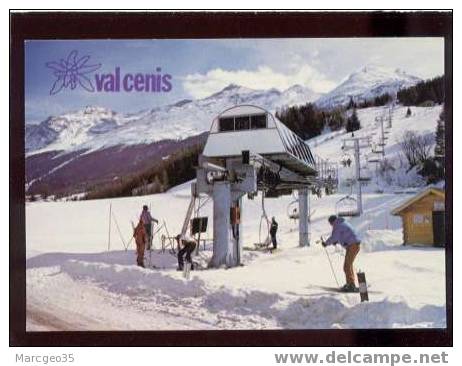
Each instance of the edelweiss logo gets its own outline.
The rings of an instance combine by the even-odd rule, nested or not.
[[[87,64],[90,58],[88,55],[79,57],[77,50],[72,50],[66,58],[59,61],[48,62],[44,65],[52,70],[56,79],[50,90],[49,94],[54,95],[66,88],[73,90],[79,85],[87,91],[99,93],[134,92],[146,92],[159,93],[170,92],[172,89],[172,75],[162,72],[161,66],[155,66],[154,71],[142,72],[124,72],[120,66],[115,65],[113,71],[106,70],[106,73],[95,73],[95,71],[101,68],[102,64]]]
[[[75,89],[79,85],[89,92],[94,92],[94,87],[90,78],[85,75],[93,72],[101,67],[101,64],[88,65],[87,63],[91,57],[87,55],[79,58],[77,56],[78,52],[74,50],[69,53],[66,59],[62,59],[58,62],[54,61],[45,63],[47,67],[53,70],[53,75],[57,78],[50,90],[50,95],[56,94],[64,88],[71,88],[71,90]]]

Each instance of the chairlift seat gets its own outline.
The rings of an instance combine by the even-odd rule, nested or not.
[[[336,204],[336,210],[337,216],[344,217],[360,216],[357,207],[357,200],[351,196],[347,195],[339,200]]]
[[[352,210],[350,211],[339,211],[337,212],[337,216],[342,217],[355,217],[360,216],[359,212],[356,210]]]
[[[299,219],[298,203],[298,199],[297,199],[293,201],[287,206],[287,212],[289,219],[295,220]]]
[[[298,220],[299,219],[299,215],[298,213],[294,213],[294,214],[289,215],[289,218],[294,220]]]

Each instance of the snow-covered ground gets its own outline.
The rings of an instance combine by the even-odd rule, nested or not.
[[[159,254],[160,243],[158,236],[152,261],[160,270],[136,268],[133,243],[126,252],[113,224],[111,247],[107,253],[108,210],[110,201],[125,241],[129,240],[131,229],[129,220],[134,220],[143,203],[150,203],[154,214],[168,222],[170,232],[178,233],[187,207],[189,186],[168,193],[152,196],[112,200],[60,203],[29,203],[27,207],[27,286],[28,330],[38,326],[50,329],[146,329],[322,328],[339,327],[345,328],[445,326],[445,294],[444,249],[403,247],[399,219],[388,215],[390,209],[409,197],[408,195],[370,194],[365,195],[365,218],[351,220],[363,236],[362,250],[357,260],[356,268],[365,271],[370,285],[370,302],[361,304],[358,294],[342,294],[329,291],[336,286],[325,252],[315,241],[321,234],[328,235],[329,229],[326,219],[339,196],[335,195],[312,200],[312,247],[297,248],[297,226],[285,214],[289,198],[266,200],[267,211],[277,216],[280,223],[280,252],[272,254],[244,250],[244,266],[239,268],[195,271],[188,282],[175,270],[176,260],[171,254]],[[247,201],[244,210],[244,239],[246,248],[258,241],[260,201]],[[343,253],[340,248],[328,248],[339,281],[343,281],[342,267]],[[210,217],[211,204],[207,204],[202,212]],[[209,252],[202,252],[200,256],[208,256]]]
[[[316,242],[320,236],[329,234],[328,216],[335,212],[336,202],[350,190],[342,186],[338,194],[318,198],[311,195],[311,247],[298,248],[298,224],[288,218],[287,211],[295,197],[267,199],[265,205],[268,214],[276,217],[279,223],[279,238],[281,250],[273,254],[250,250],[259,239],[261,199],[245,200],[243,210],[244,265],[238,268],[194,271],[190,280],[183,279],[182,273],[176,271],[176,258],[167,252],[160,253],[160,233],[154,238],[155,247],[151,261],[158,269],[136,268],[133,242],[125,252],[123,244],[129,241],[132,230],[130,221],[136,221],[143,204],[151,205],[154,216],[166,222],[171,236],[179,232],[189,202],[190,184],[178,186],[166,193],[150,196],[75,202],[30,202],[26,207],[27,267],[27,330],[53,330],[222,329],[325,328],[446,327],[444,249],[402,246],[401,220],[390,215],[390,210],[411,197],[409,193],[395,193],[402,190],[397,179],[406,175],[400,169],[396,141],[406,129],[433,132],[441,108],[413,108],[413,118],[404,118],[405,108],[394,109],[393,127],[386,148],[387,155],[396,167],[390,182],[380,178],[364,189],[364,215],[349,220],[362,236],[361,251],[355,263],[356,269],[365,271],[369,285],[370,302],[360,303],[359,294],[342,294],[331,290],[338,286],[331,272],[326,251]],[[345,134],[334,132],[309,142],[316,154],[336,162],[341,155],[340,144]],[[375,116],[386,112],[384,107],[358,111],[363,128],[357,136],[375,131]],[[343,249],[329,246],[328,251],[339,281],[343,283]],[[108,219],[110,203],[117,222],[113,221],[110,247],[108,252]],[[207,202],[200,213],[209,217],[209,231],[205,237],[211,237],[211,202]],[[196,260],[204,264],[211,253],[205,249]],[[411,176],[407,181],[422,185]],[[342,168],[340,172],[341,177],[348,172]],[[117,224],[123,237],[121,241]]]
[[[399,144],[405,132],[410,130],[425,135],[435,135],[436,123],[442,110],[442,106],[428,107],[410,107],[412,115],[406,118],[407,107],[397,106],[391,109],[392,127],[388,129],[388,117],[391,110],[387,107],[375,107],[356,110],[362,128],[354,133],[355,137],[370,137],[372,144],[378,144],[381,135],[381,131],[378,119],[384,118],[384,133],[386,137],[385,158],[392,168],[381,173],[380,166],[375,163],[367,163],[368,160],[382,155],[373,153],[371,148],[361,149],[361,167],[367,167],[373,178],[371,184],[364,188],[367,191],[383,191],[394,192],[409,187],[414,188],[425,184],[422,178],[413,170],[408,173],[408,166]],[[351,137],[351,134],[341,131],[329,132],[308,141],[312,151],[324,159],[337,163],[345,152],[354,162],[354,154],[352,150],[341,151],[342,139]],[[341,182],[355,175],[354,164],[349,168],[339,167],[339,174]]]

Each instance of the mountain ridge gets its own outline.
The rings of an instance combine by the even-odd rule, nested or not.
[[[344,106],[348,104],[352,98],[356,102],[362,102],[387,93],[395,96],[398,90],[415,85],[423,79],[411,75],[399,68],[394,69],[372,64],[373,65],[367,65],[353,72],[346,78],[335,88],[317,100],[315,104],[322,108],[331,108],[337,106]]]
[[[49,117],[37,125],[26,125],[26,153],[31,154],[56,150],[72,151],[79,150],[95,150],[117,145],[130,145],[142,143],[151,143],[165,139],[180,140],[207,131],[214,116],[223,110],[237,104],[255,104],[272,111],[285,106],[313,102],[320,96],[308,88],[296,85],[281,92],[275,89],[263,90],[255,90],[234,84],[230,84],[218,92],[204,98],[195,100],[185,99],[166,105],[130,114],[121,114],[104,107],[94,106],[88,106],[83,109]]]
[[[143,110],[133,113],[119,113],[108,108],[90,105],[80,109],[49,117],[37,125],[26,125],[26,188],[28,192],[40,191],[44,187],[64,191],[85,191],[89,184],[100,184],[125,175],[136,173],[150,165],[160,162],[164,157],[180,149],[189,148],[205,142],[206,136],[214,117],[224,110],[237,104],[254,104],[273,112],[283,107],[311,103],[319,105],[319,101],[328,100],[333,104],[326,103],[327,108],[336,107],[339,100],[330,98],[332,91],[325,95],[321,95],[302,85],[295,84],[282,91],[276,89],[256,90],[234,84],[230,84],[219,91],[205,98],[193,100],[185,99],[166,105]],[[361,92],[370,96],[407,84],[401,80],[407,80],[409,76],[401,71],[390,71],[384,72],[368,67],[350,75],[337,88],[350,84],[369,87]],[[412,83],[418,78],[410,76]],[[349,97],[345,97],[343,102],[349,101]],[[390,79],[395,82],[390,85]]]
[[[312,102],[321,108],[328,109],[347,105],[351,99],[360,102],[387,93],[395,95],[400,89],[414,85],[422,80],[399,69],[392,69],[371,64],[363,67],[348,75],[336,88],[325,94],[320,94],[303,85],[295,84],[282,91],[274,88],[268,89],[253,89],[232,83],[215,93],[200,99],[183,99],[170,104],[142,110],[134,113],[120,113],[101,106],[87,106],[82,109],[63,113],[57,116],[51,116],[37,124],[26,124],[26,155],[49,151],[70,151],[83,150],[92,151],[117,145],[130,145],[142,143],[151,143],[165,139],[180,140],[207,131],[215,115],[236,104],[255,104],[274,112],[280,108]]]

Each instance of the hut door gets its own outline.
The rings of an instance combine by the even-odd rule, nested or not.
[[[437,246],[444,246],[446,241],[445,236],[445,211],[433,211],[432,219],[433,225],[433,231],[434,245]]]

